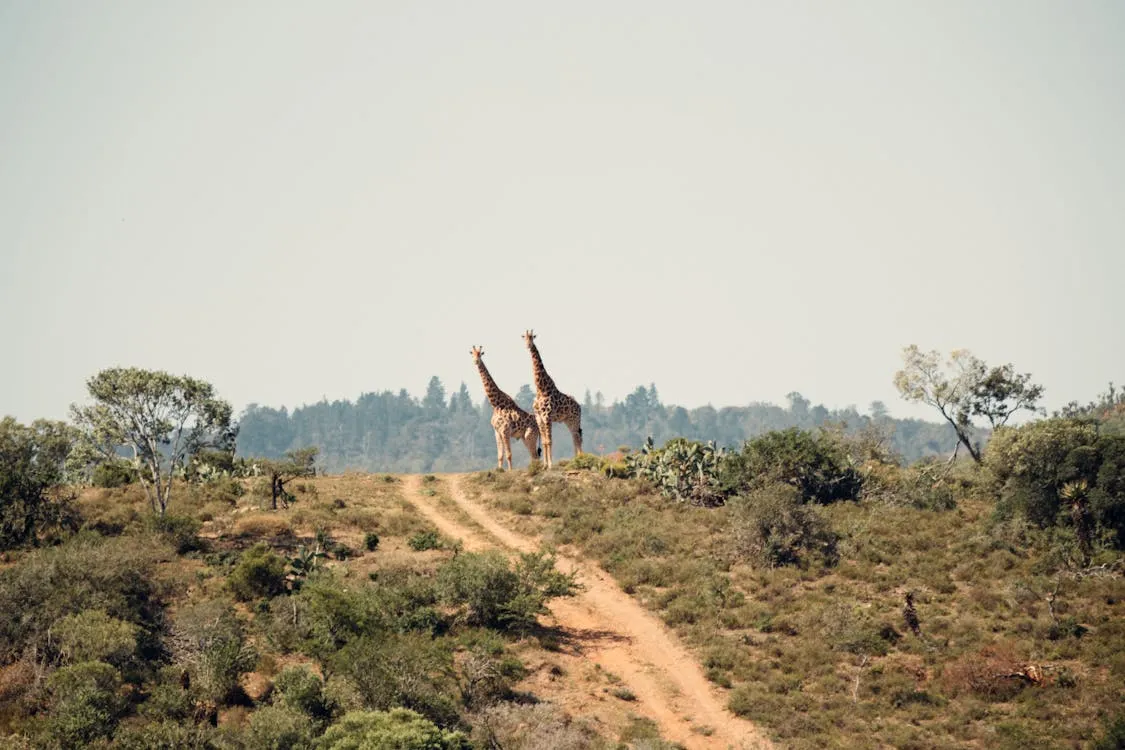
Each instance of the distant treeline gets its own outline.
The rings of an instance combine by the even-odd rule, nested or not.
[[[363,394],[353,401],[324,401],[290,410],[250,404],[240,418],[238,455],[276,458],[291,450],[313,445],[320,449],[319,466],[330,473],[347,470],[402,472],[429,472],[482,470],[496,465],[496,450],[489,403],[474,404],[465,384],[449,398],[439,378],[433,377],[423,399],[416,399],[405,390]],[[957,440],[950,426],[913,419],[891,419],[880,402],[873,403],[868,414],[860,414],[854,407],[832,410],[811,403],[798,393],[790,393],[788,408],[763,403],[721,408],[706,406],[690,409],[661,403],[656,386],[640,386],[623,400],[606,405],[601,395],[586,393],[583,408],[584,448],[589,452],[605,454],[624,446],[637,448],[651,435],[658,445],[677,435],[736,448],[747,439],[767,431],[791,427],[812,428],[841,422],[850,433],[876,423],[889,433],[892,445],[909,462],[928,456],[949,454]],[[574,454],[568,430],[561,424],[555,427],[556,456],[563,459]],[[535,395],[526,384],[513,397],[528,410]],[[512,448],[517,465],[527,465],[526,450],[517,442]]]

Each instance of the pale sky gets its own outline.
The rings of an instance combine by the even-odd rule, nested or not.
[[[513,393],[532,376],[520,333],[531,327],[558,386],[581,399],[586,387],[616,398],[653,381],[665,402],[693,406],[779,402],[793,389],[830,407],[884,400],[895,415],[926,414],[901,403],[891,382],[905,345],[946,351],[964,346],[991,364],[1011,362],[1047,387],[1047,406],[1092,398],[1110,379],[1125,380],[1125,4],[1118,2],[653,2],[500,2],[0,0],[0,415],[58,418],[85,395],[84,380],[106,366],[138,366],[203,377],[239,410],[250,402],[287,407],[403,387],[421,396],[431,375],[481,391],[468,349],[478,343],[498,384]]]

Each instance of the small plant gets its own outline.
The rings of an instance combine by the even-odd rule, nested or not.
[[[443,545],[439,532],[432,530],[415,533],[408,541],[409,546],[416,551],[422,551],[434,549],[441,549]]]
[[[201,527],[201,522],[189,516],[167,514],[150,516],[148,522],[152,530],[164,537],[175,546],[177,552],[181,554],[200,549],[201,544],[197,535]]]
[[[623,686],[614,688],[611,693],[614,697],[627,702],[632,702],[637,700],[637,697],[633,691],[626,687]]]
[[[735,553],[765,567],[801,564],[808,554],[817,554],[826,565],[834,565],[838,559],[837,548],[838,537],[816,509],[802,504],[796,488],[780,484],[762,488],[739,500],[732,511],[731,534]]]
[[[373,532],[367,532],[364,537],[364,546],[367,551],[375,551],[379,545],[380,539],[377,533]]]
[[[239,561],[227,578],[228,586],[238,600],[249,601],[259,598],[270,597],[282,592],[285,587],[286,561],[273,552],[267,543],[259,543],[244,552]]]

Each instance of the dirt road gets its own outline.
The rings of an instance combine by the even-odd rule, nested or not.
[[[620,589],[608,574],[591,562],[559,556],[556,565],[565,572],[575,571],[583,589],[576,597],[552,600],[550,608],[557,625],[567,632],[598,634],[588,639],[582,656],[621,678],[628,689],[636,696],[636,711],[654,721],[665,738],[693,749],[728,748],[744,749],[772,747],[766,738],[754,725],[726,711],[723,698],[705,677],[701,666],[671,632],[660,621]],[[468,498],[461,488],[462,475],[444,475],[451,496],[457,507],[488,533],[455,520],[456,515],[422,492],[421,477],[405,476],[406,498],[445,535],[462,540],[465,550],[474,551],[497,547],[511,551],[527,552],[539,549],[540,540],[517,534],[498,522],[484,507]]]

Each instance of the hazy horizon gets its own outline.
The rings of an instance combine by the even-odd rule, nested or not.
[[[403,388],[420,397],[433,374],[454,392],[464,380],[479,404],[482,392],[468,349],[481,344],[498,384],[512,394],[532,376],[520,333],[531,327],[558,387],[580,399],[587,388],[621,400],[639,384],[655,383],[664,402],[691,407],[783,403],[790,390],[834,409],[882,400],[895,416],[936,416],[900,401],[891,381],[903,347],[970,350],[990,364],[1011,363],[1046,387],[1046,407],[1091,399],[1125,374],[1125,350],[1110,343],[1125,314],[1119,279],[1125,278],[1125,6],[1115,2],[721,3],[577,3],[546,9],[512,1],[472,4],[199,2],[157,5],[136,0],[77,2],[0,3],[0,144],[0,325],[7,359],[0,371],[0,416],[61,418],[85,396],[85,380],[107,366],[140,366],[208,379],[239,412],[249,403],[289,407]]]

